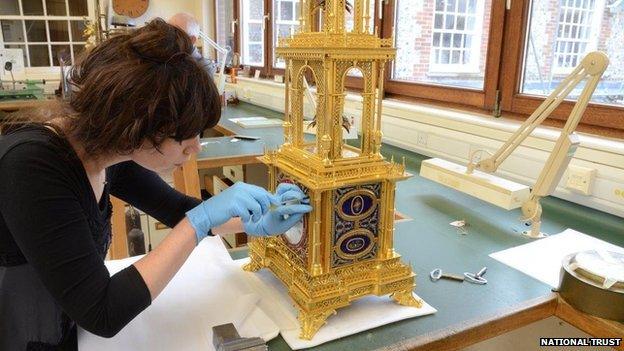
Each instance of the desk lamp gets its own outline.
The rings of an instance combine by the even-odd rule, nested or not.
[[[424,177],[509,210],[521,206],[524,219],[531,221],[531,228],[523,234],[531,238],[540,238],[545,236],[540,230],[542,209],[539,202],[541,198],[552,193],[555,189],[579,144],[578,136],[574,132],[597,85],[609,62],[607,55],[602,52],[597,51],[587,54],[580,64],[567,76],[497,152],[492,154],[484,150],[477,150],[470,154],[467,167],[436,158],[422,162],[420,175]],[[496,171],[500,165],[538,125],[542,123],[584,78],[588,79],[572,110],[568,119],[560,134],[553,149],[535,183],[531,190],[524,185],[508,181],[490,174]],[[490,154],[489,158],[479,160],[475,158],[482,152]]]
[[[219,45],[209,37],[202,31],[200,31],[199,36],[201,39],[212,47],[219,53],[223,56],[221,60],[220,67],[220,71],[219,80],[217,86],[220,96],[224,93],[225,81],[225,66],[227,55],[231,48],[227,47],[223,47]]]

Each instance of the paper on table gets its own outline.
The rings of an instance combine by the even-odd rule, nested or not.
[[[419,308],[408,307],[399,305],[392,301],[388,296],[382,297],[372,296],[364,297],[353,302],[349,306],[339,309],[337,314],[328,318],[327,323],[318,332],[311,341],[299,339],[299,323],[297,319],[297,312],[285,287],[276,277],[267,270],[261,270],[254,273],[247,273],[247,279],[261,296],[259,307],[277,324],[284,339],[292,349],[303,349],[319,345],[329,341],[334,340],[363,331],[405,319],[435,313],[436,309],[423,301],[423,306]],[[248,258],[234,261],[241,265],[248,262]]]
[[[147,309],[142,312],[114,337],[109,339],[101,338],[79,328],[78,340],[80,349],[87,350],[214,350],[212,343],[212,326],[233,322],[242,336],[261,336],[270,339],[278,334],[278,327],[256,306],[260,296],[246,283],[244,274],[238,266],[234,265],[219,237],[205,239],[194,251],[169,284]],[[111,273],[121,270],[141,258],[134,257],[128,259],[105,262]]]
[[[559,280],[560,270],[563,258],[567,255],[576,252],[595,249],[601,249],[624,253],[624,248],[609,243],[571,229],[568,229],[561,233],[523,245],[490,254],[489,256],[499,261],[555,288],[559,286]]]

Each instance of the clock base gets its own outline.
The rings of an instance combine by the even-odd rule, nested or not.
[[[411,267],[401,262],[400,255],[394,253],[392,257],[375,259],[356,263],[313,276],[298,266],[291,263],[297,259],[292,252],[279,237],[269,237],[265,238],[254,238],[249,244],[249,253],[251,261],[242,268],[247,271],[256,271],[262,268],[268,268],[285,284],[294,303],[299,312],[298,318],[301,328],[299,337],[309,341],[325,323],[327,318],[336,313],[339,308],[347,306],[353,301],[368,295],[375,295],[380,296],[389,295],[393,300],[402,305],[418,308],[422,307],[422,301],[413,297],[412,292],[415,286],[415,275],[412,271]]]

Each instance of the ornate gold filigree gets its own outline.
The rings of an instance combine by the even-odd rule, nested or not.
[[[416,299],[413,295],[412,290],[405,290],[403,291],[396,292],[392,294],[391,293],[391,298],[401,305],[414,307],[418,308],[422,307],[422,303],[423,303],[421,299]]]
[[[395,182],[407,178],[404,165],[386,161],[380,154],[382,138],[380,118],[383,89],[384,65],[395,57],[392,38],[381,39],[368,32],[369,15],[363,0],[354,0],[354,29],[349,31],[344,28],[344,15],[338,9],[343,8],[345,0],[328,0],[321,11],[323,25],[320,31],[313,31],[313,24],[317,19],[311,0],[301,2],[301,29],[289,38],[280,39],[276,54],[286,61],[285,143],[277,150],[269,150],[259,159],[269,167],[270,188],[274,190],[279,181],[285,177],[304,187],[314,209],[307,218],[305,250],[293,250],[282,238],[261,238],[250,240],[249,247],[251,261],[244,269],[254,271],[266,266],[284,283],[299,313],[302,338],[311,339],[328,317],[354,300],[370,294],[381,296],[392,294],[392,298],[401,304],[418,307],[422,304],[410,295],[415,285],[415,275],[410,267],[402,262],[393,247]],[[345,81],[351,69],[360,70],[363,81],[362,91],[361,144],[358,148],[343,143],[342,131],[345,97]],[[303,139],[304,77],[316,86],[316,141],[310,142]],[[358,207],[370,199],[372,206]]]
[[[314,335],[318,330],[318,329],[326,323],[326,319],[331,315],[336,314],[336,311],[332,309],[333,310],[327,310],[317,313],[308,313],[304,311],[300,311],[298,318],[301,328],[299,338],[307,340],[311,340]]]

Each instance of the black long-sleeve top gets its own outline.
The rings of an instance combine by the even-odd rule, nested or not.
[[[101,201],[97,202],[81,161],[66,140],[44,126],[32,125],[0,137],[0,350],[36,350],[77,349],[76,324],[97,335],[108,337],[113,336],[151,303],[151,297],[144,280],[133,265],[111,276],[104,265],[104,258],[111,242],[111,211],[109,193],[131,204],[171,227],[182,219],[186,211],[199,204],[200,200],[185,196],[171,188],[156,174],[130,161],[114,165],[106,170],[106,184]]]

